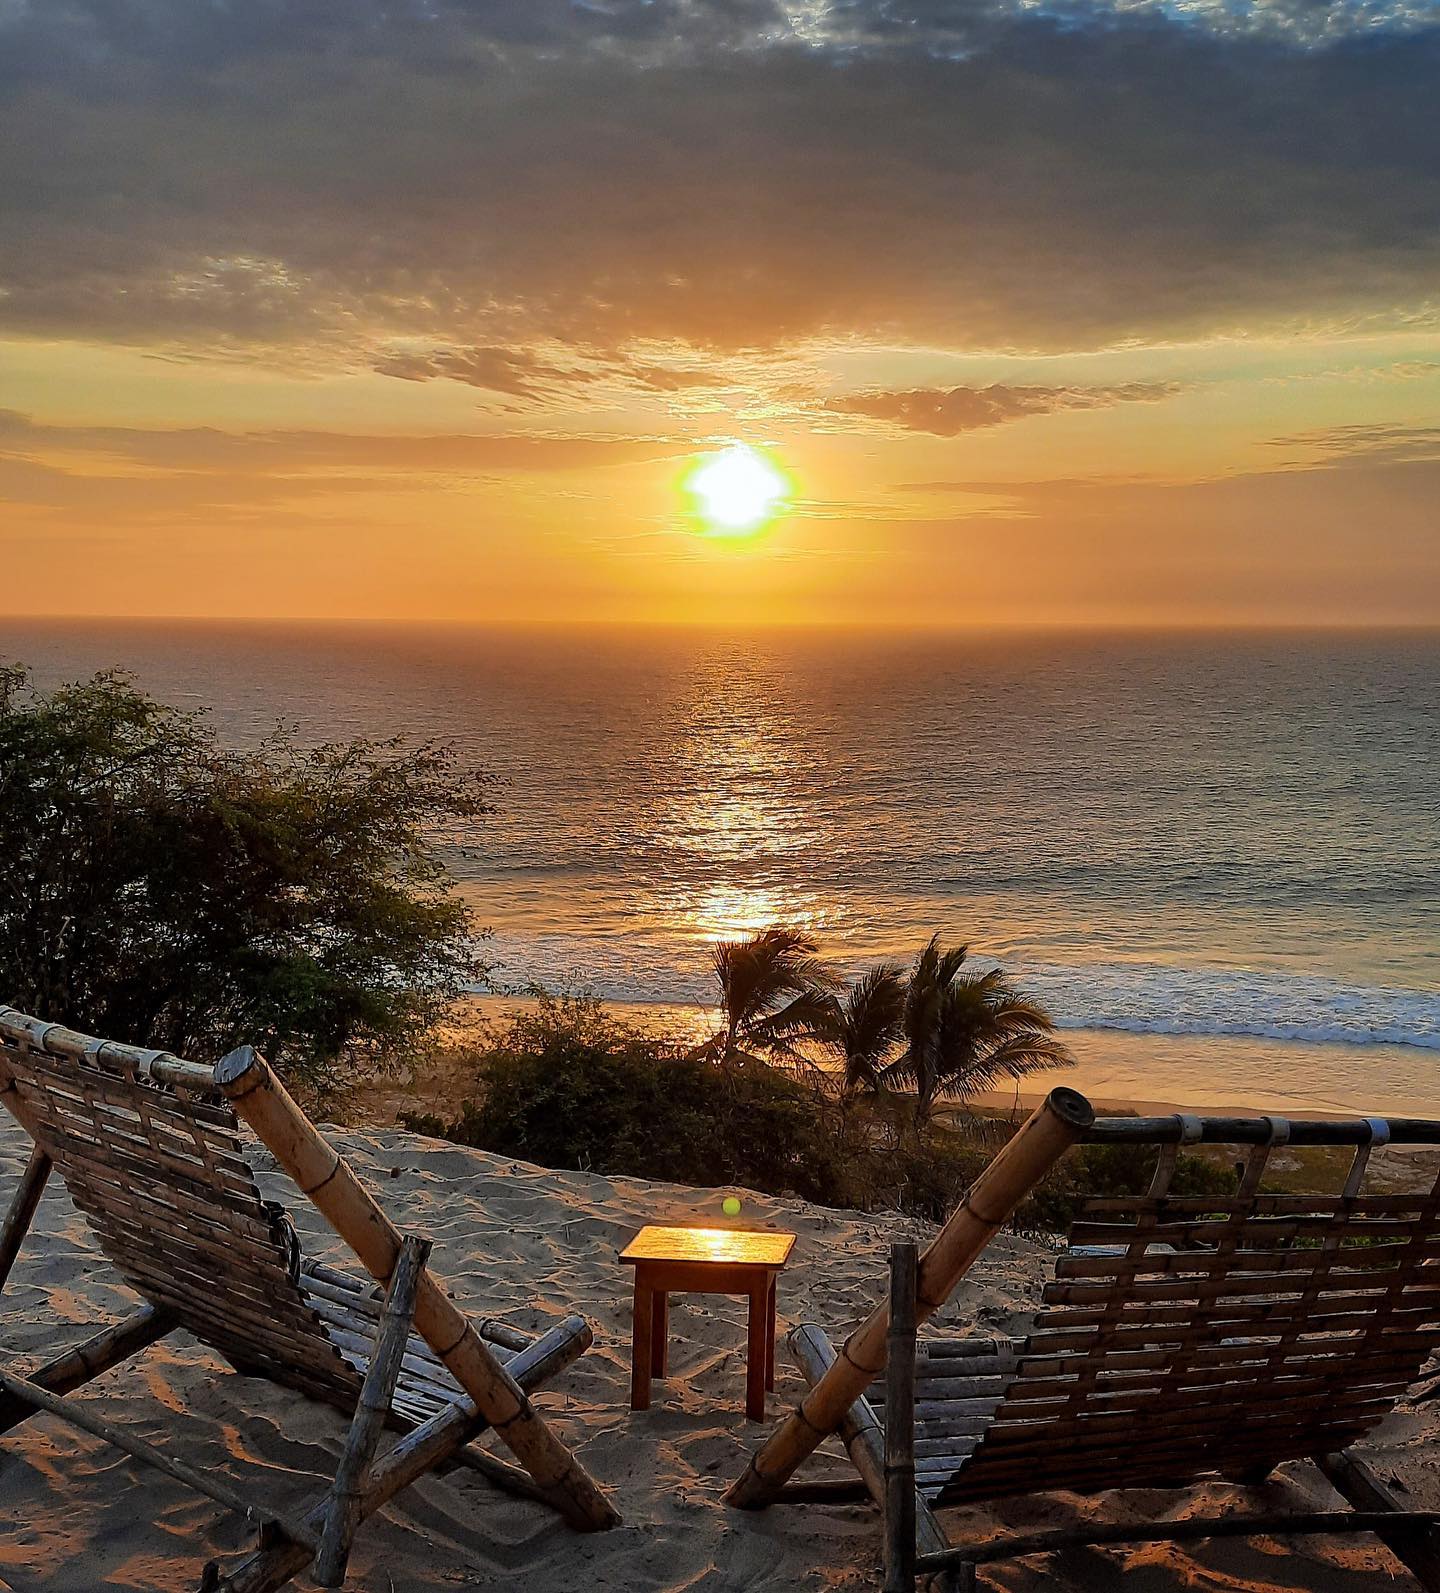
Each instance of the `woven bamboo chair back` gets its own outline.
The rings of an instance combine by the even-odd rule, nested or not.
[[[1145,1197],[1089,1200],[1080,1212],[1030,1333],[1010,1368],[990,1385],[991,1398],[971,1403],[978,1443],[938,1491],[940,1504],[1053,1489],[1088,1490],[1181,1483],[1203,1473],[1260,1474],[1283,1461],[1333,1453],[1360,1438],[1386,1414],[1440,1344],[1440,1182],[1427,1194],[1360,1194],[1369,1147],[1360,1148],[1342,1194],[1327,1196],[1259,1192],[1269,1146],[1253,1147],[1237,1194],[1230,1198],[1168,1194],[1173,1147],[1163,1154],[1154,1189]]]
[[[0,1067],[11,1076],[38,1144],[50,1156],[75,1205],[87,1219],[104,1253],[137,1292],[237,1366],[348,1409],[355,1405],[362,1379],[337,1348],[299,1287],[299,1246],[282,1209],[263,1200],[242,1148],[236,1114],[222,1094],[164,1086],[144,1077],[146,1053],[94,1041],[81,1055],[51,1053],[44,1044],[44,1025],[0,1027]]]

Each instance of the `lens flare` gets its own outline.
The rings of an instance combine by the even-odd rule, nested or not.
[[[762,453],[747,444],[737,442],[697,463],[686,475],[682,483],[709,535],[720,537],[742,537],[756,533],[772,521],[784,508],[792,487],[785,475]]]

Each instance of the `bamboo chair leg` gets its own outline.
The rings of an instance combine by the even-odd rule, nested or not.
[[[119,1323],[104,1329],[73,1349],[53,1359],[34,1372],[28,1380],[36,1386],[52,1394],[65,1395],[167,1335],[175,1326],[173,1319],[147,1304]],[[35,1407],[27,1401],[0,1392],[0,1436],[21,1424],[33,1414]]]
[[[308,1553],[317,1545],[316,1535],[307,1525],[258,1512],[254,1503],[211,1474],[203,1473],[187,1463],[160,1450],[113,1423],[93,1413],[86,1405],[48,1392],[32,1382],[0,1370],[0,1387],[7,1393],[113,1445],[148,1466],[164,1472],[187,1487],[252,1521],[259,1528],[278,1526],[281,1532]]]
[[[574,1455],[561,1443],[428,1269],[421,1274],[415,1307],[415,1327],[568,1524],[580,1531],[604,1530],[619,1523],[620,1516]],[[355,1174],[298,1107],[263,1059],[248,1045],[228,1054],[214,1069],[215,1081],[299,1188],[347,1243],[374,1278],[388,1284],[398,1259],[402,1237]]]
[[[361,1503],[362,1522],[427,1473],[455,1460],[464,1446],[483,1432],[488,1424],[469,1400],[461,1400],[400,1439],[372,1468]],[[590,1329],[581,1317],[571,1317],[519,1353],[509,1365],[519,1386],[530,1392],[569,1366],[592,1343]],[[311,1552],[293,1543],[279,1543],[251,1555],[224,1578],[210,1582],[216,1593],[275,1593],[309,1564]],[[319,1533],[323,1528],[328,1495],[304,1515],[305,1524]]]
[[[1089,1101],[1073,1090],[1057,1086],[984,1171],[920,1259],[917,1289],[917,1324],[940,1307],[1013,1211],[1095,1119]],[[780,1423],[725,1495],[726,1503],[739,1508],[762,1508],[774,1501],[785,1483],[825,1437],[838,1429],[846,1413],[884,1367],[889,1302],[883,1301],[846,1341],[842,1354],[812,1388],[797,1410]]]
[[[322,1587],[339,1587],[343,1582],[368,1476],[390,1408],[412,1324],[418,1280],[433,1247],[428,1240],[406,1237],[377,1327],[375,1346],[331,1493],[320,1548],[313,1566],[313,1579]]]
[[[885,1498],[883,1430],[868,1400],[862,1396],[842,1417],[838,1433],[873,1502],[883,1510]],[[808,1325],[799,1328],[789,1337],[790,1354],[812,1387],[836,1361],[836,1350],[822,1330]],[[914,1503],[917,1553],[934,1554],[948,1550],[950,1544],[923,1495],[916,1493]]]
[[[17,1190],[0,1231],[0,1292],[4,1288],[20,1249],[32,1223],[52,1167],[51,1157],[36,1144],[24,1170]]]
[[[1159,1543],[1179,1543],[1229,1538],[1297,1537],[1392,1533],[1430,1534],[1440,1525],[1440,1514],[1428,1511],[1343,1511],[1238,1513],[1229,1516],[1164,1521],[1153,1524],[1117,1523],[1004,1537],[919,1557],[918,1568],[921,1574],[1061,1553],[1071,1549]]]
[[[1348,1450],[1317,1458],[1316,1464],[1334,1488],[1358,1511],[1405,1512],[1406,1505],[1359,1456]],[[1440,1593],[1440,1530],[1433,1528],[1423,1533],[1407,1530],[1387,1533],[1383,1526],[1376,1526],[1376,1533],[1391,1551],[1412,1573],[1427,1593]]]
[[[893,1244],[890,1253],[890,1315],[887,1352],[887,1380],[884,1443],[884,1593],[914,1593],[916,1548],[914,1399],[916,1342],[916,1275],[918,1248],[912,1241]]]
[[[475,1471],[485,1477],[503,1492],[547,1504],[546,1495],[523,1468],[505,1462],[483,1450],[466,1445],[453,1458],[455,1463]]]

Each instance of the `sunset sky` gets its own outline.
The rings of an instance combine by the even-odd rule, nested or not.
[[[926,624],[1440,622],[1440,12],[1419,0],[1119,0],[1113,5],[997,0],[575,0],[0,0],[0,561],[7,609],[32,613]],[[755,446],[789,484],[782,512],[754,536],[710,536],[682,482],[697,460],[739,442]]]

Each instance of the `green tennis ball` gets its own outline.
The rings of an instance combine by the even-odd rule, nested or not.
[[[722,1205],[722,1210],[727,1217],[735,1217],[740,1214],[742,1207],[741,1201],[737,1196],[731,1195],[724,1198]]]

